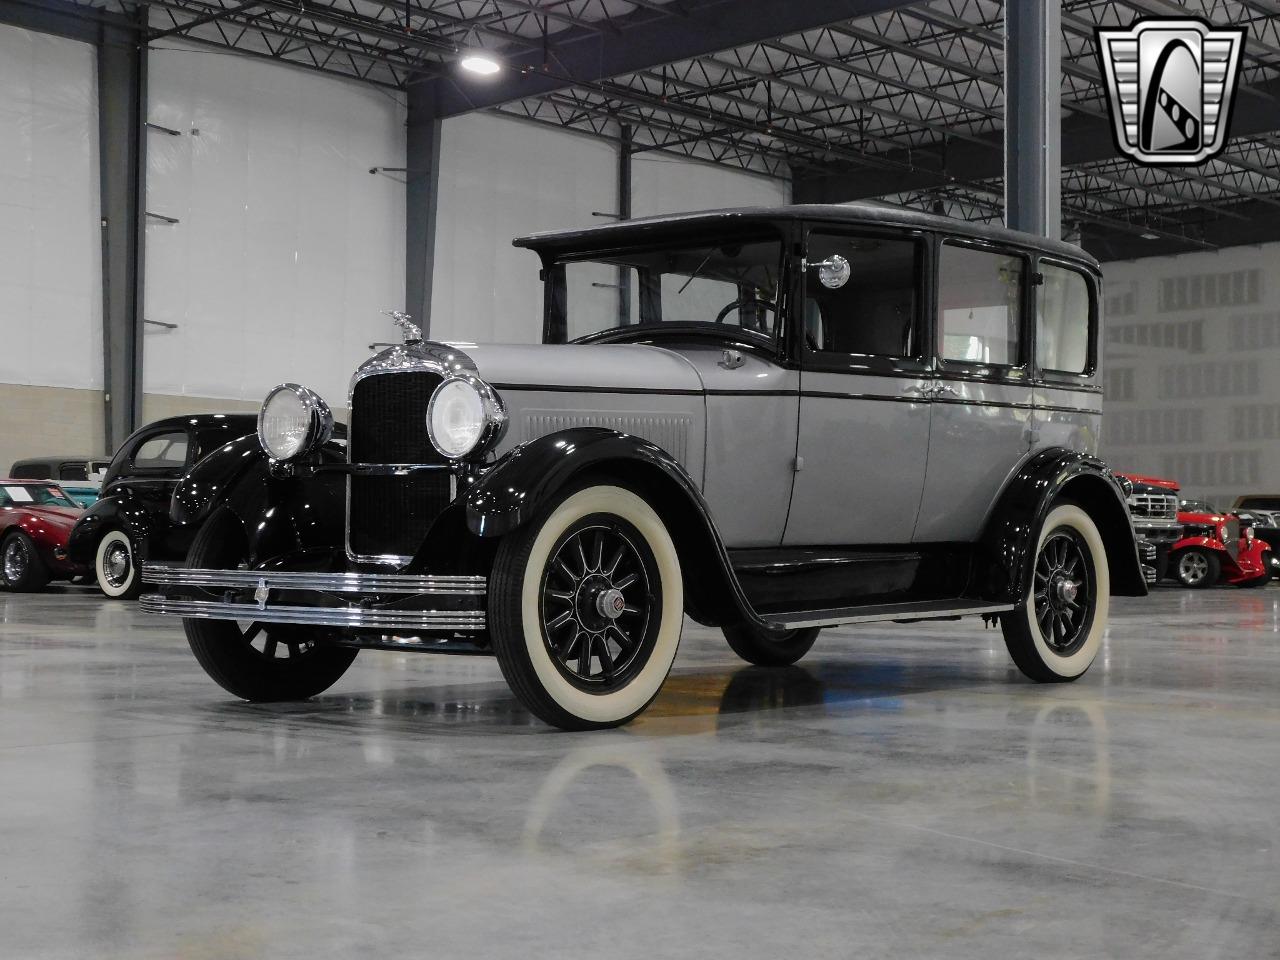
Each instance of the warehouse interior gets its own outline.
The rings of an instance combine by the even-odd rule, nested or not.
[[[107,461],[156,421],[242,413],[247,433],[277,384],[304,384],[348,424],[360,365],[421,338],[485,358],[488,344],[549,344],[553,268],[513,238],[710,210],[842,205],[1069,244],[1101,271],[1093,331],[1101,422],[1083,441],[1124,482],[1147,596],[1113,594],[1096,661],[1078,683],[1027,683],[1009,659],[994,616],[830,624],[803,661],[774,666],[742,662],[714,626],[686,617],[671,673],[648,709],[620,729],[557,732],[513,692],[494,657],[365,652],[331,690],[289,702],[246,702],[213,684],[190,653],[182,622],[146,613],[128,591],[101,589],[104,549],[69,581],[0,592],[0,956],[20,957],[583,956],[762,957],[797,949],[819,956],[1273,957],[1280,920],[1280,711],[1280,559],[1280,170],[1280,3],[1275,0],[806,0],[0,0],[0,477],[87,483],[107,499],[114,473],[57,476],[21,462]],[[1199,163],[1140,163],[1117,140],[1098,31],[1190,19],[1241,37],[1223,148]],[[618,361],[584,353],[563,390],[614,377],[614,417],[637,388]],[[1148,564],[1142,498],[1169,495],[1171,542]],[[825,510],[876,517],[882,506],[838,493]],[[591,286],[629,309],[626,268]],[[706,460],[734,440],[712,434],[702,437]],[[741,488],[758,494],[769,482],[764,465]]]

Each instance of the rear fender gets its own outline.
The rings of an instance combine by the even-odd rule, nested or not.
[[[1090,515],[1100,533],[1108,559],[1111,593],[1120,596],[1146,596],[1147,588],[1123,491],[1103,461],[1077,451],[1054,447],[1033,453],[1005,486],[980,539],[972,591],[981,599],[1017,603],[1025,596],[1034,558],[1034,551],[1044,520],[1056,502],[1065,499],[1075,502]]]
[[[89,565],[94,562],[99,542],[109,531],[118,530],[125,532],[134,544],[145,544],[154,524],[148,512],[137,499],[126,493],[100,498],[78,518],[69,535],[67,545],[68,557],[73,563]]]

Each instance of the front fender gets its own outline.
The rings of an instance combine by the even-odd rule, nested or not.
[[[974,588],[978,596],[989,600],[1016,603],[1024,598],[1034,559],[1034,551],[1043,523],[1055,501],[1065,497],[1081,505],[1098,527],[1107,554],[1112,594],[1123,596],[1146,596],[1147,590],[1124,494],[1105,463],[1096,457],[1065,448],[1055,447],[1035,452],[1005,486],[980,540]]]
[[[255,433],[240,437],[225,444],[199,460],[178,484],[173,493],[170,508],[170,517],[176,523],[186,525],[198,525],[208,518],[226,499],[229,494],[250,471],[265,465],[267,458]]]
[[[93,563],[99,542],[108,531],[118,529],[124,531],[134,543],[144,543],[151,530],[152,521],[146,508],[134,496],[124,493],[103,497],[97,501],[78,518],[68,537],[67,545],[68,557],[73,563],[88,565]]]
[[[482,538],[499,538],[527,523],[573,481],[588,472],[606,481],[629,487],[644,496],[664,520],[676,546],[684,572],[686,603],[689,614],[706,625],[743,621],[764,627],[741,588],[707,505],[696,483],[669,453],[647,440],[601,427],[579,427],[535,439],[513,449],[467,491],[464,507],[467,530]]]
[[[472,533],[482,537],[500,537],[525,524],[575,476],[594,466],[612,463],[640,464],[657,470],[674,482],[705,509],[701,494],[688,474],[670,454],[649,441],[603,427],[582,427],[570,429],[525,442],[510,452],[468,490],[465,503],[467,526]]]

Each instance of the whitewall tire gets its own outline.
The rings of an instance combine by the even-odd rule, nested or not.
[[[683,586],[679,559],[671,537],[660,517],[642,497],[624,488],[603,484],[579,488],[567,494],[533,521],[504,538],[498,549],[490,581],[489,620],[492,643],[503,673],[516,696],[535,716],[564,729],[587,729],[618,726],[637,716],[656,697],[675,659],[683,622]]]
[[[1038,538],[1026,595],[1016,610],[1001,617],[1005,643],[1014,662],[1026,676],[1039,682],[1061,682],[1073,680],[1083,675],[1096,658],[1104,636],[1109,613],[1110,588],[1109,569],[1105,548],[1096,526],[1084,509],[1064,502],[1049,511]]]
[[[95,557],[94,572],[97,585],[104,596],[114,599],[134,599],[141,594],[141,584],[133,545],[128,535],[118,529],[105,534],[99,543]]]

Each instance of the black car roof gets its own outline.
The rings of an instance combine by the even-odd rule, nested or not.
[[[1072,244],[1002,227],[990,226],[883,204],[869,203],[842,204],[795,204],[771,207],[748,207],[717,209],[670,215],[655,216],[567,230],[541,232],[517,238],[513,245],[554,253],[598,246],[627,245],[650,237],[701,231],[738,225],[760,225],[801,220],[906,228],[938,232],[950,235],[1013,245],[1076,261],[1098,270],[1098,262],[1081,248]]]
[[[198,431],[214,428],[228,428],[245,429],[246,433],[256,429],[257,413],[218,413],[216,414],[197,414],[173,416],[152,421],[137,428],[141,430],[166,429],[184,429],[192,426]]]

